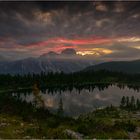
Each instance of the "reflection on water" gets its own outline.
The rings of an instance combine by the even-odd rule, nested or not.
[[[50,111],[55,112],[58,110],[59,104],[62,99],[63,108],[65,116],[66,115],[72,116],[76,116],[81,114],[90,112],[96,108],[103,107],[110,105],[118,106],[123,95],[124,96],[133,96],[140,99],[140,92],[139,90],[135,90],[127,86],[115,85],[110,85],[105,88],[99,89],[101,88],[94,87],[94,91],[89,88],[85,89],[83,88],[79,90],[75,88],[71,89],[73,90],[68,90],[68,89],[63,91],[57,90],[50,92],[50,89],[48,89],[44,92],[40,91],[40,94],[45,103],[45,107],[47,107]],[[26,100],[27,102],[31,102],[33,103],[35,98],[34,94],[31,92],[27,92],[23,94],[17,94],[13,93],[13,95],[22,100]]]

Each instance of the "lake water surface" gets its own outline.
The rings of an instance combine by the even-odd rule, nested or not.
[[[52,93],[47,90],[46,89],[45,93],[40,91],[40,93],[39,93],[42,99],[44,100],[45,106],[47,108],[52,112],[56,112],[57,111],[59,106],[60,100],[62,101],[63,105],[64,114],[70,116],[78,116],[78,115],[90,112],[97,108],[100,108],[105,107],[110,105],[119,106],[122,96],[129,96],[129,97],[133,96],[136,98],[134,99],[139,98],[140,100],[140,91],[138,90],[131,89],[126,86],[123,88],[121,88],[115,85],[109,86],[101,90],[98,89],[100,88],[94,88],[94,90],[83,89],[79,92],[78,90],[74,88],[73,90],[69,91],[70,90],[61,91],[57,91],[54,93]],[[35,99],[35,97],[33,93],[31,91],[30,93],[22,94],[23,93],[18,94],[18,98],[25,101],[33,103]],[[13,96],[17,96],[17,94],[13,92]]]

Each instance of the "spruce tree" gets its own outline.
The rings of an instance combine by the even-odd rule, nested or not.
[[[59,105],[57,113],[59,116],[63,116],[64,111],[63,110],[63,103],[62,98],[60,98]]]
[[[137,110],[140,110],[140,100],[138,98],[136,101],[136,106]]]
[[[129,108],[130,104],[128,95],[126,98],[126,107]]]
[[[135,109],[135,99],[133,95],[131,98],[130,105],[130,109],[133,110]]]
[[[121,100],[121,102],[120,107],[123,108],[126,106],[126,99],[124,95]]]

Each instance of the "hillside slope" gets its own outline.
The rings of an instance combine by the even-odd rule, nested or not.
[[[85,69],[84,70],[84,71],[95,70],[103,70],[116,71],[120,72],[133,73],[140,73],[140,60],[137,60],[133,61],[119,61],[107,62],[95,65],[94,66],[90,66]]]

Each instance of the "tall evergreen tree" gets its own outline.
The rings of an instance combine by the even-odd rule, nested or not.
[[[130,109],[134,110],[135,108],[135,99],[133,95],[131,98],[130,105]]]
[[[121,100],[121,104],[120,107],[123,108],[126,106],[126,99],[124,95]]]
[[[138,98],[136,101],[136,106],[137,110],[140,110],[140,100]]]
[[[130,102],[129,101],[129,97],[127,95],[126,100],[126,107],[129,108]]]
[[[63,116],[64,111],[63,108],[63,103],[62,98],[60,98],[59,105],[57,113],[59,116]]]

